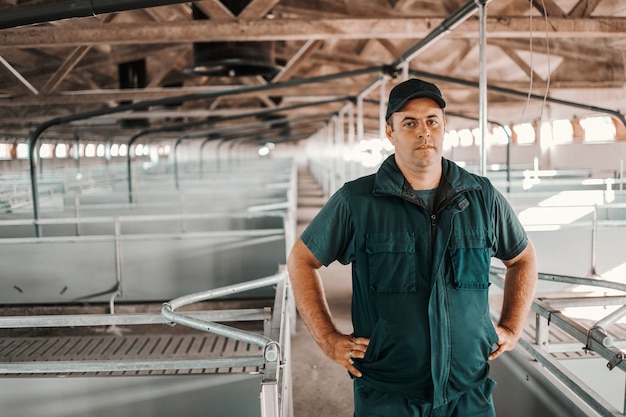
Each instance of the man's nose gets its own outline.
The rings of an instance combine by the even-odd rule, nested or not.
[[[415,131],[417,136],[420,138],[427,136],[428,136],[429,132],[427,128],[422,124],[420,123],[421,124],[417,124]]]

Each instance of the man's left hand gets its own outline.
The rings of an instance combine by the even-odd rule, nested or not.
[[[499,325],[495,325],[495,329],[498,336],[497,349],[490,354],[488,358],[490,360],[494,360],[503,353],[514,349],[518,341],[518,337],[509,329],[503,326]]]

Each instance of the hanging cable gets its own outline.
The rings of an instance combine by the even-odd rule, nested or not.
[[[549,92],[550,83],[551,79],[551,63],[550,46],[550,42],[548,28],[548,18],[545,5],[545,0],[542,0],[542,4],[543,12],[545,23],[545,33],[547,61],[547,73],[546,86],[540,114],[539,121],[541,121],[543,117],[543,113],[546,103]]]
[[[94,18],[97,18],[97,16],[94,10],[93,5],[93,0],[90,0],[90,9],[92,14]]]
[[[528,91],[527,98],[521,113],[520,118],[520,124],[523,122],[525,113],[529,104],[532,93],[533,83],[534,79],[533,74],[534,74],[533,55],[533,1],[529,0],[529,4],[530,8],[529,13],[529,41],[530,63],[530,79]]]

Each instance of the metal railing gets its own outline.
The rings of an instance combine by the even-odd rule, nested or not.
[[[626,284],[599,279],[539,273],[539,280],[555,283],[596,287],[625,293],[619,296],[551,297],[540,297],[533,300],[532,309],[536,314],[535,337],[531,340],[521,337],[519,344],[532,357],[601,416],[625,416],[624,412],[619,410],[591,388],[583,379],[575,375],[560,363],[553,353],[582,351],[595,353],[606,360],[608,369],[626,372],[626,357],[621,348],[626,347],[626,339],[616,339],[609,333],[610,326],[626,315]],[[585,325],[569,317],[560,310],[569,307],[611,306],[620,305],[618,309],[590,325]],[[554,326],[571,337],[575,342],[557,343],[549,343],[550,326]],[[491,282],[504,289],[505,268],[491,267]],[[492,317],[496,322],[498,317]]]
[[[196,293],[177,298],[163,304],[161,314],[171,322],[179,324],[199,330],[216,334],[258,346],[264,348],[264,356],[267,361],[276,361],[278,357],[277,344],[268,337],[245,331],[221,324],[200,319],[173,311],[181,307],[198,302],[211,300],[213,299],[267,286],[276,284],[285,279],[285,272],[274,276],[259,279],[211,290]]]
[[[196,358],[113,360],[108,359],[67,361],[53,360],[37,361],[31,357],[28,361],[0,362],[0,374],[27,374],[112,372],[192,369],[257,367],[263,375],[260,403],[262,417],[287,417],[292,415],[289,339],[290,335],[290,300],[286,270],[275,275],[224,287],[179,297],[163,304],[160,314],[96,314],[29,316],[10,316],[0,317],[0,329],[33,328],[47,327],[52,328],[64,327],[163,324],[178,324],[198,330],[261,347],[261,354],[238,357]],[[177,308],[268,286],[275,286],[275,298],[269,314],[267,309],[259,308],[232,310],[198,311],[180,313],[173,311]],[[261,320],[264,324],[263,335],[221,324],[225,322],[239,322]]]
[[[286,339],[290,337],[289,298],[287,272],[284,271],[272,276],[203,292],[196,293],[177,298],[163,304],[161,314],[172,322],[203,331],[263,347],[263,362],[264,376],[261,386],[261,393],[260,397],[262,417],[285,417],[291,414],[290,362],[288,349],[283,351]],[[269,336],[257,334],[217,323],[195,318],[188,315],[174,312],[175,309],[191,304],[268,286],[278,285],[272,320],[268,323],[269,327]]]

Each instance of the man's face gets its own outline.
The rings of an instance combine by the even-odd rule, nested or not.
[[[417,98],[409,101],[397,112],[391,116],[386,127],[387,136],[394,146],[398,163],[405,167],[415,169],[422,169],[441,164],[441,159],[443,152],[443,142],[445,130],[444,112],[434,100],[427,98]]]

